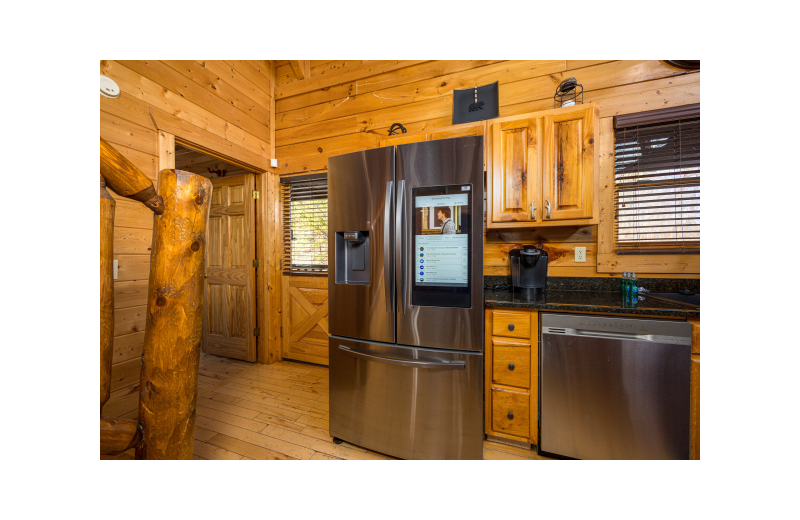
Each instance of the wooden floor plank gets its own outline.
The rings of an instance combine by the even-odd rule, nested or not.
[[[211,431],[197,426],[195,426],[194,431],[194,439],[199,440],[204,442],[216,435],[216,432]]]
[[[265,423],[265,425],[270,424],[300,433],[308,426],[296,423],[271,414],[261,413],[254,419],[260,422]]]
[[[248,419],[255,419],[259,412],[245,408],[204,397],[199,397],[197,403],[198,406],[203,406],[207,408],[210,408],[235,415]]]
[[[321,419],[305,415],[301,415],[296,421],[297,423],[302,424],[313,426],[327,430],[329,429],[329,421],[325,419]]]
[[[213,400],[235,405],[242,400],[241,398],[215,392],[209,398]]]
[[[302,446],[309,449],[344,459],[361,460],[385,460],[385,458],[359,451],[340,445],[338,445],[305,435],[269,425],[261,433],[261,434]]]
[[[208,443],[241,455],[252,460],[298,460],[293,457],[259,446],[231,437],[222,434],[218,434],[208,441]]]
[[[211,460],[237,460],[241,458],[241,455],[195,439],[193,453],[206,459]]]
[[[342,459],[328,455],[321,453],[317,452],[312,456],[311,460],[342,460]]]
[[[264,428],[264,424],[260,422],[245,418],[229,413],[198,405],[197,408],[197,416],[200,417],[200,416],[212,419],[252,431],[257,432]]]
[[[291,443],[275,437],[266,435],[211,419],[206,417],[198,416],[196,420],[198,425],[202,427],[242,441],[274,451],[278,453],[299,459],[309,460],[315,450]],[[288,432],[286,429],[281,431]]]

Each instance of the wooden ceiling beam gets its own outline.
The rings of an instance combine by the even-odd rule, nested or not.
[[[302,80],[310,77],[310,60],[289,60],[290,65],[294,73],[298,80]]]

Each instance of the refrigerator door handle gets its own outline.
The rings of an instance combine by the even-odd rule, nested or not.
[[[396,247],[395,245],[396,254],[400,256],[399,268],[400,274],[400,281],[401,305],[397,312],[403,313],[406,305],[406,236],[405,238],[406,227],[404,215],[404,180],[399,180],[397,186],[398,199],[396,207],[395,229]]]
[[[355,358],[387,364],[414,368],[439,369],[465,370],[466,366],[466,361],[416,361],[382,357],[358,351],[339,344],[339,350],[345,354]]]
[[[394,275],[391,269],[391,208],[393,197],[393,181],[388,181],[386,185],[384,216],[384,232],[383,243],[384,249],[383,253],[384,257],[384,279],[386,307],[386,312],[392,312],[394,300],[392,290],[394,282]]]

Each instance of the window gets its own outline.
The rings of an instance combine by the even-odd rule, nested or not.
[[[282,262],[283,273],[327,273],[328,253],[327,192],[327,174],[321,174],[281,178],[283,215],[284,251]]]
[[[615,117],[615,220],[614,224],[615,250],[616,254],[662,254],[699,253],[700,243],[700,106],[692,105]]]

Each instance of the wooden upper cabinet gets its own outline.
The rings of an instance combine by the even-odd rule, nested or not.
[[[544,116],[543,121],[544,131],[543,156],[543,194],[545,209],[545,219],[562,220],[591,218],[593,202],[594,154],[594,109],[588,109]],[[547,209],[548,204],[550,208],[549,216]]]
[[[540,122],[535,118],[531,119],[525,118],[492,125],[492,148],[494,173],[492,177],[492,221],[497,222],[530,222],[541,220],[540,193],[538,150]]]
[[[487,228],[556,226],[597,223],[596,198],[597,184],[594,172],[596,134],[598,126],[598,108],[594,103],[490,120],[489,142],[491,158],[487,182]]]

